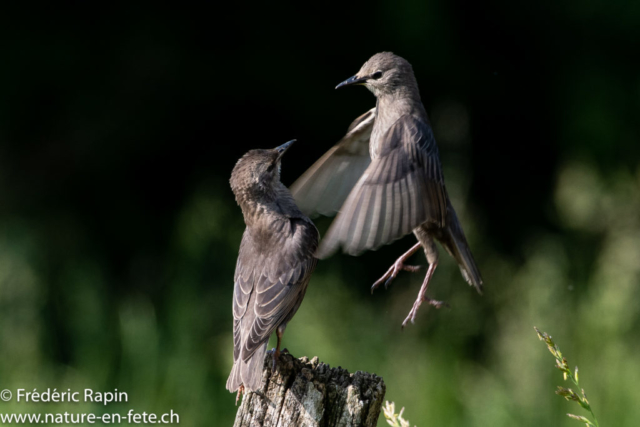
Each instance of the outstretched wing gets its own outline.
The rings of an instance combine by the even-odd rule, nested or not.
[[[242,241],[236,269],[233,304],[234,326],[234,361],[241,359],[246,362],[261,344],[265,343],[277,327],[284,321],[288,321],[295,312],[302,301],[310,276],[317,262],[314,253],[317,248],[318,232],[310,221],[295,218],[288,220],[279,221],[273,225],[281,229],[273,229],[273,236],[283,236],[279,242],[271,242],[269,251],[254,244],[254,238],[246,230]]]
[[[353,189],[320,245],[318,256],[322,258],[327,257],[341,246],[347,254],[356,255],[366,250],[374,250],[411,232],[413,228],[425,222],[431,222],[444,227],[446,214],[447,196],[436,143],[429,123],[411,115],[404,115],[383,135],[379,145],[381,154],[371,163]]]
[[[369,141],[375,117],[375,107],[356,119],[350,126],[345,136],[328,151],[294,182],[290,189],[300,210],[308,216],[313,217],[320,215],[331,216],[335,215],[344,202],[353,187],[371,162],[369,151]]]

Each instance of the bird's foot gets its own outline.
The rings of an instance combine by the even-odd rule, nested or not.
[[[273,350],[272,357],[272,373],[275,373],[277,370],[277,363],[281,353],[279,349],[278,350],[277,348]]]
[[[240,386],[238,389],[235,404],[237,407],[238,402],[240,399],[240,398],[244,392],[244,385],[240,385]]]
[[[390,268],[385,274],[372,285],[371,290],[372,294],[383,282],[386,290],[390,284],[395,278],[401,270],[412,272],[416,272],[420,270],[421,266],[409,265],[404,265],[404,257],[400,257]]]
[[[429,298],[425,297],[423,298],[419,298],[415,301],[411,310],[408,315],[405,319],[402,324],[402,329],[406,326],[408,322],[415,323],[415,319],[419,308],[423,302],[427,302],[430,305],[436,308],[440,308],[444,306],[449,307],[447,303]]]

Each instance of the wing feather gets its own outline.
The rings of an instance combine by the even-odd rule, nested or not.
[[[327,257],[341,246],[347,254],[357,255],[366,250],[374,250],[409,233],[417,226],[426,222],[430,222],[444,227],[447,209],[447,196],[436,144],[431,128],[426,121],[411,115],[404,115],[392,125],[382,137],[379,157],[373,160],[354,187],[320,245],[318,256],[322,258]]]
[[[346,199],[354,186],[371,162],[369,154],[369,141],[375,117],[375,107],[356,119],[350,126],[345,136],[328,151],[294,182],[290,189],[300,210],[308,216],[313,217],[320,215],[331,216],[335,215]]]

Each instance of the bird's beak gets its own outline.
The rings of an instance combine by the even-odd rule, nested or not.
[[[290,141],[289,141],[282,145],[275,148],[275,149],[278,153],[278,159],[280,159],[284,154],[296,140],[295,139]]]
[[[371,76],[367,76],[360,78],[356,75],[355,75],[350,78],[344,81],[337,85],[335,89],[341,88],[341,87],[353,85],[358,84],[364,84],[370,77]]]

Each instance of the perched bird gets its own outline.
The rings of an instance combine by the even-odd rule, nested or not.
[[[318,258],[325,258],[341,247],[349,255],[357,255],[366,250],[373,250],[390,243],[413,231],[419,242],[398,259],[391,267],[372,287],[372,291],[383,283],[387,286],[401,270],[417,271],[420,267],[405,265],[405,261],[422,246],[429,266],[417,298],[403,325],[414,321],[418,310],[423,301],[438,308],[445,303],[426,297],[427,288],[438,262],[438,251],[433,239],[439,241],[457,262],[466,281],[482,293],[482,279],[446,190],[436,142],[424,107],[421,101],[418,87],[411,65],[404,59],[389,52],[381,52],[370,58],[356,75],[339,84],[336,88],[353,85],[364,85],[377,97],[376,107],[354,121],[344,138],[319,160],[291,186],[292,194],[305,213],[330,215],[339,212],[322,241],[318,253]]]
[[[275,331],[278,339],[276,348],[273,354],[273,370],[280,354],[281,340],[287,324],[296,313],[304,297],[308,282],[317,262],[314,255],[318,248],[319,234],[312,221],[299,210],[289,191],[280,181],[280,170],[281,158],[294,141],[290,141],[274,149],[250,151],[239,160],[233,170],[230,183],[237,202],[242,211],[246,226],[241,243],[234,278],[233,308],[234,326],[234,362],[226,387],[231,392],[238,391],[238,398],[244,390],[255,391],[260,385],[264,356],[270,335]]]

